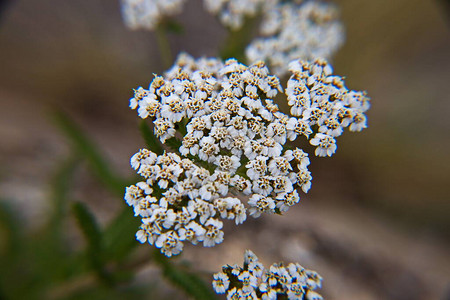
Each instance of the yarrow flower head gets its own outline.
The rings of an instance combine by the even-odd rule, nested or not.
[[[344,83],[343,78],[332,74],[332,67],[324,59],[317,59],[312,62],[306,62],[299,60],[292,61],[289,65],[289,71],[293,73],[288,81],[286,91],[287,98],[291,114],[296,117],[290,124],[289,128],[293,130],[295,134],[303,134],[307,136],[314,133],[314,136],[310,140],[311,145],[317,146],[315,153],[318,156],[332,156],[336,150],[336,138],[343,133],[344,128],[349,127],[349,131],[360,131],[367,127],[365,112],[370,108],[370,100],[364,92],[348,90]]]
[[[276,3],[263,10],[263,14],[260,30],[262,37],[256,39],[250,43],[246,50],[247,59],[251,62],[261,60],[266,61],[268,64],[278,76],[284,75],[288,71],[286,67],[290,61],[295,59],[310,60],[317,58],[330,58],[342,44],[344,39],[343,27],[338,19],[338,13],[336,7],[329,3],[312,0],[307,1],[297,1],[285,3]]]
[[[300,201],[299,188],[306,194],[311,186],[312,176],[308,169],[309,161],[308,154],[301,149],[288,147],[287,142],[301,137],[314,145],[318,156],[331,156],[336,150],[336,139],[347,126],[352,131],[358,131],[366,127],[364,112],[369,108],[369,101],[364,93],[347,90],[341,77],[333,76],[331,67],[326,61],[318,59],[312,62],[294,61],[290,64],[291,77],[284,92],[290,109],[290,115],[281,112],[271,99],[283,91],[279,78],[271,74],[263,61],[247,66],[233,59],[223,62],[217,59],[194,59],[186,54],[181,54],[172,68],[163,76],[155,76],[148,89],[139,87],[130,101],[130,107],[137,110],[140,118],[152,120],[155,136],[181,154],[165,153],[159,156],[144,148],[131,158],[131,165],[145,180],[127,188],[125,200],[142,219],[142,225],[137,234],[138,241],[154,244],[168,256],[180,253],[185,241],[210,247],[223,241],[222,219],[233,219],[237,225],[244,222],[248,214],[256,218],[265,212],[281,214]],[[243,204],[238,195],[249,196]]]
[[[206,248],[222,242],[223,238],[222,223],[221,219],[234,219],[237,225],[246,220],[246,210],[240,199],[233,197],[224,197],[228,192],[230,178],[218,171],[211,174],[207,169],[199,167],[187,158],[182,158],[174,153],[165,153],[159,156],[148,150],[142,149],[132,157],[132,166],[145,180],[126,188],[125,199],[129,205],[133,207],[136,216],[142,217],[142,224],[135,237],[142,243],[146,242],[160,248],[162,252],[168,256],[179,254],[183,248],[184,242],[188,241],[195,245],[201,241]]]
[[[164,17],[172,16],[180,12],[185,0],[122,0],[122,12],[125,24],[132,29],[142,29],[153,30]],[[238,29],[243,26],[244,18],[255,15],[261,8],[278,1],[279,0],[204,0],[204,5],[207,11],[217,16],[222,24],[234,30]]]
[[[153,30],[164,17],[173,15],[179,13],[185,0],[122,0],[122,13],[125,24],[131,29],[142,29]]]
[[[272,0],[269,1],[265,0],[204,0],[204,3],[207,10],[213,14],[219,16],[219,20],[225,25],[229,27],[234,30],[238,29],[243,26],[244,18],[250,16],[254,16],[258,12],[261,7],[269,5],[267,3],[277,2]]]
[[[324,299],[315,290],[321,287],[322,277],[314,271],[305,269],[297,263],[291,263],[286,266],[281,263],[271,265],[269,268],[265,268],[259,261],[256,255],[251,250],[246,250],[243,267],[226,265],[222,267],[222,271],[213,275],[213,287],[217,294],[226,294],[228,299],[242,299],[247,295],[251,295],[251,299],[276,299],[279,297],[284,297],[288,299],[312,299],[319,300]]]

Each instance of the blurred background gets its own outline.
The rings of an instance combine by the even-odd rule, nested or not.
[[[450,95],[450,10],[447,2],[414,0],[337,0],[346,30],[346,42],[333,59],[335,73],[346,77],[347,87],[367,91],[372,100],[372,108],[368,111],[369,128],[358,134],[345,133],[339,140],[337,153],[330,159],[313,159],[310,169],[314,178],[311,191],[283,217],[267,216],[250,221],[236,229],[233,224],[226,224],[224,242],[215,248],[187,247],[179,260],[193,265],[196,271],[206,274],[219,271],[223,264],[242,264],[244,250],[251,248],[266,266],[279,261],[298,262],[324,276],[322,295],[328,299],[450,299]],[[164,71],[154,32],[129,31],[122,22],[119,1],[26,0],[28,1],[0,1],[0,202],[8,213],[2,212],[0,222],[0,253],[4,264],[14,260],[16,267],[9,265],[16,273],[0,272],[0,300],[22,295],[43,299],[100,299],[124,299],[123,286],[114,292],[96,292],[89,274],[68,281],[49,278],[44,284],[35,278],[55,265],[33,264],[36,253],[33,244],[25,244],[24,256],[13,258],[14,253],[8,252],[12,228],[4,224],[13,224],[22,231],[22,239],[31,239],[55,217],[56,183],[68,167],[76,165],[67,182],[64,197],[84,203],[96,217],[101,226],[107,226],[125,205],[120,195],[104,187],[101,177],[90,171],[89,163],[75,153],[72,139],[62,123],[66,116],[96,145],[111,171],[123,178],[134,177],[128,160],[144,143],[139,131],[139,118],[127,106],[134,87],[147,87],[155,74]],[[175,18],[184,28],[182,33],[170,34],[169,41],[174,54],[185,51],[196,57],[216,55],[227,35],[226,31],[214,17],[204,11],[201,0],[188,0],[182,13]],[[185,295],[166,283],[153,261],[145,259],[145,253],[151,251],[151,246],[138,246],[133,255],[144,258],[133,266],[132,286],[141,288],[139,296],[145,299],[185,299]],[[66,250],[72,253],[87,246],[70,211],[66,206],[58,206],[59,215],[67,216],[57,226]],[[40,292],[23,294],[19,291],[35,289]],[[50,240],[42,240],[40,247],[45,248]]]

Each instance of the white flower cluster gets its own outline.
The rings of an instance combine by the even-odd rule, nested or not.
[[[290,61],[295,59],[310,60],[317,58],[330,58],[333,53],[340,47],[344,39],[343,29],[338,17],[337,9],[331,4],[314,0],[307,1],[297,1],[298,3],[279,3],[267,9],[264,10],[260,30],[263,37],[256,39],[250,43],[246,50],[247,60],[251,62],[262,60],[265,61],[278,76],[284,75],[287,71],[286,67]]]
[[[314,271],[305,269],[297,263],[291,263],[285,267],[282,263],[272,265],[267,269],[261,264],[255,254],[251,250],[246,250],[244,257],[244,266],[242,267],[236,265],[232,266],[228,265],[222,267],[222,271],[213,275],[213,286],[216,293],[221,294],[227,293],[227,299],[253,299],[274,300],[280,297],[292,300],[296,299],[317,300],[324,299],[315,290],[321,287],[322,277]]]
[[[137,108],[140,118],[153,117],[154,133],[163,143],[175,136],[178,127],[187,128],[178,151],[182,154],[210,164],[218,171],[225,172],[240,186],[243,194],[250,195],[250,215],[257,217],[263,212],[281,213],[299,201],[299,195],[295,189],[296,185],[306,192],[310,189],[311,176],[307,168],[309,164],[308,155],[300,149],[283,149],[287,140],[294,140],[299,134],[297,127],[288,125],[296,120],[280,112],[271,99],[282,89],[277,77],[268,75],[268,68],[261,62],[248,67],[232,59],[228,60],[217,70],[218,62],[208,61],[211,68],[216,74],[198,69],[199,64],[205,65],[205,60],[197,62],[184,54],[165,77],[156,77],[151,84],[149,90],[138,89],[135,96],[130,102],[131,109]]]
[[[153,243],[168,255],[177,254],[182,250],[182,241],[187,240],[192,242],[203,241],[205,246],[211,246],[222,241],[221,222],[216,217],[235,219],[237,225],[246,220],[246,209],[239,200],[231,195],[249,195],[247,203],[249,216],[258,217],[264,212],[273,213],[283,213],[300,200],[297,187],[307,193],[310,188],[312,177],[307,167],[310,162],[307,154],[301,148],[287,149],[285,143],[304,136],[315,147],[317,156],[331,156],[336,150],[336,137],[342,134],[344,127],[350,126],[350,130],[358,131],[367,126],[363,112],[369,108],[368,98],[361,92],[347,91],[341,77],[331,75],[331,68],[323,59],[312,62],[294,61],[290,64],[290,70],[293,74],[287,84],[286,95],[292,117],[280,112],[272,100],[282,89],[278,77],[270,75],[264,63],[258,62],[248,67],[232,59],[222,62],[216,59],[202,59],[196,60],[184,53],[164,76],[156,76],[148,89],[138,88],[130,102],[130,107],[137,110],[141,118],[152,118],[156,137],[163,143],[175,145],[180,154],[188,159],[183,159],[172,153],[157,156],[148,150],[142,150],[132,157],[132,167],[147,180],[127,189],[126,200],[143,219],[143,226],[138,233],[138,240]],[[161,221],[159,225],[153,225],[156,213],[172,218],[177,214],[183,214],[188,225],[192,221],[198,226],[192,240],[183,235],[186,228],[173,219]],[[218,233],[213,237],[205,239],[206,226],[213,226]],[[154,188],[156,184],[160,187],[155,195]],[[195,208],[198,203],[202,209]]]
[[[223,241],[222,223],[218,218],[234,219],[236,224],[244,222],[246,218],[246,209],[239,199],[235,197],[225,197],[228,193],[229,186],[235,183],[226,172],[216,171],[212,174],[207,169],[197,166],[190,160],[186,158],[182,159],[176,153],[165,153],[158,156],[154,153],[146,149],[142,149],[131,158],[131,166],[146,180],[126,188],[125,199],[128,205],[134,208],[135,216],[141,217],[142,224],[135,237],[142,243],[147,242],[161,249],[161,252],[168,256],[177,255],[182,251],[184,240],[196,244],[201,241],[205,247],[211,247]]]
[[[313,133],[309,128],[313,128],[316,133],[309,143],[317,147],[314,153],[318,156],[331,156],[335,152],[337,147],[335,138],[342,134],[344,128],[349,127],[349,131],[360,131],[367,127],[367,120],[364,113],[370,108],[370,100],[364,92],[348,90],[345,85],[342,77],[334,75],[332,75],[332,68],[324,59],[317,59],[313,62],[305,62],[300,60],[292,61],[289,65],[289,71],[293,73],[287,84],[286,93],[290,111],[293,116],[298,117],[297,122],[289,123],[290,127],[301,128],[306,128],[304,132]]]
[[[164,16],[170,16],[180,12],[182,5],[185,0],[122,0],[122,14],[126,25],[133,30],[137,29],[141,29],[153,30]]]
[[[244,22],[244,18],[248,16],[254,16],[262,6],[268,6],[268,3],[277,2],[273,0],[268,1],[266,0],[204,0],[204,3],[208,11],[215,15],[218,15],[220,20],[224,25],[229,27],[234,30],[238,29],[242,26]]]
[[[122,0],[122,14],[126,25],[132,29],[141,29],[153,30],[160,21],[166,16],[171,16],[179,13],[185,0]],[[277,2],[277,0],[272,0],[268,1],[264,0],[204,0],[205,8],[214,15],[218,15],[221,22],[225,25],[235,30],[241,27],[246,16],[252,16],[256,14],[260,7],[269,3]]]

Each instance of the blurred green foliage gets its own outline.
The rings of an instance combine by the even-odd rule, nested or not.
[[[137,284],[132,281],[139,268],[151,261],[161,268],[162,274],[170,283],[194,299],[215,299],[215,295],[209,283],[205,283],[204,279],[184,264],[176,263],[159,253],[158,249],[150,250],[145,258],[137,257],[135,249],[139,244],[135,239],[135,234],[141,222],[132,216],[132,210],[125,206],[105,228],[101,227],[95,214],[86,203],[70,198],[71,184],[76,171],[83,161],[87,162],[92,172],[112,195],[116,196],[118,201],[124,204],[123,197],[124,189],[128,181],[114,173],[101,152],[66,114],[56,111],[53,119],[72,145],[73,153],[65,160],[61,162],[53,177],[51,184],[51,197],[52,211],[48,219],[41,228],[27,229],[21,221],[20,213],[15,211],[4,201],[0,201],[0,299],[128,299],[157,297],[160,293],[154,284],[146,283]],[[84,240],[84,247],[79,247],[66,238],[67,221],[74,217]],[[149,128],[142,124],[141,129],[149,147],[156,152],[161,152],[162,148],[156,141]]]

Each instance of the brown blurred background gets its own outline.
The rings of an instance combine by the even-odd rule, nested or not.
[[[238,230],[227,224],[224,243],[216,248],[187,247],[184,259],[197,263],[199,270],[218,271],[223,264],[242,263],[243,250],[250,247],[267,266],[276,261],[298,261],[306,267],[317,270],[324,278],[323,295],[328,299],[450,299],[450,120],[450,13],[446,1],[398,0],[337,0],[346,30],[346,42],[333,61],[335,73],[346,77],[347,87],[367,91],[372,100],[372,109],[368,112],[369,128],[358,134],[345,133],[339,140],[337,154],[331,159],[313,159],[311,167],[313,183],[310,193],[302,198],[302,203],[283,216],[269,216],[248,222]],[[128,158],[145,144],[139,134],[137,114],[127,108],[132,88],[149,85],[153,73],[161,73],[163,69],[154,33],[128,30],[122,23],[118,1],[27,0],[6,2],[2,7],[0,21],[0,196],[15,205],[24,217],[23,222],[32,226],[42,223],[49,208],[48,195],[50,176],[69,151],[67,140],[50,120],[51,111],[56,107],[69,113],[102,150],[121,175],[132,176]],[[215,19],[204,11],[200,0],[188,0],[181,15],[175,17],[184,27],[184,33],[169,36],[173,53],[185,51],[195,56],[215,56],[227,33]],[[106,223],[119,208],[119,202],[111,200],[112,195],[100,188],[98,181],[87,172],[80,172],[74,182],[74,194],[94,208],[101,220]],[[150,265],[143,267],[141,274],[154,274]]]

